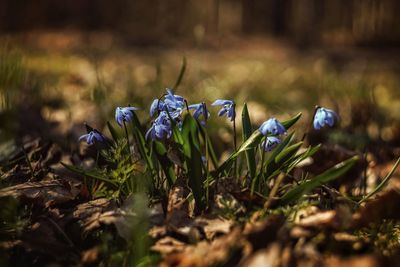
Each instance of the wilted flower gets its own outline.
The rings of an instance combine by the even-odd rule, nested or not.
[[[226,114],[227,114],[227,117],[230,118],[231,121],[234,121],[236,116],[235,108],[235,104],[234,101],[228,100],[219,99],[210,104],[213,106],[222,106],[222,107],[218,113],[218,116],[222,116]]]
[[[318,130],[325,126],[326,124],[330,126],[331,128],[334,124],[335,120],[335,117],[337,120],[337,114],[332,110],[321,107],[318,107],[315,113],[314,119],[313,121],[313,125],[316,130]]]
[[[172,125],[167,113],[164,111],[162,111],[157,118],[156,118],[151,127],[147,132],[145,138],[148,139],[149,137],[154,140],[156,139],[160,139],[161,140],[170,138],[172,134]]]
[[[278,135],[286,133],[286,130],[284,126],[275,118],[270,118],[270,119],[266,121],[260,126],[259,131],[265,136],[269,135],[267,134]]]
[[[197,120],[198,120],[201,115],[203,115],[204,121],[205,122],[206,122],[210,115],[210,114],[207,108],[205,103],[203,101],[202,103],[194,104],[188,106],[189,109],[194,109],[193,117]]]
[[[115,119],[119,126],[122,127],[124,121],[125,122],[129,122],[133,119],[133,115],[132,112],[136,110],[138,110],[138,108],[134,107],[117,107],[115,111]]]
[[[80,136],[78,140],[80,141],[85,140],[88,145],[91,145],[95,143],[96,142],[105,142],[106,140],[106,139],[100,132],[95,129],[94,129],[87,134],[83,134],[85,135]]]
[[[278,138],[274,136],[269,136],[261,143],[261,147],[267,152],[271,151],[275,146],[281,143],[281,140]]]

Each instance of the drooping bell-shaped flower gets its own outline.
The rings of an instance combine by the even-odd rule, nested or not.
[[[334,124],[335,123],[335,119],[337,120],[338,117],[336,113],[332,110],[321,107],[318,107],[315,113],[314,119],[313,121],[313,125],[316,130],[320,130],[322,128],[326,125],[330,126],[331,128]]]
[[[271,135],[280,135],[286,133],[286,130],[284,126],[275,118],[270,118],[270,119],[266,121],[260,126],[259,130],[264,136]]]
[[[204,121],[201,121],[205,123],[208,119],[210,115],[210,113],[207,108],[205,103],[203,101],[202,103],[194,104],[188,106],[189,110],[194,109],[193,117],[197,120],[199,120],[199,117],[202,116],[203,116]]]
[[[106,141],[106,139],[100,132],[95,129],[94,129],[87,134],[85,134],[79,137],[78,141],[87,141],[85,142],[89,145],[95,144],[93,143],[98,142],[102,143]]]
[[[122,127],[124,122],[128,122],[132,121],[133,117],[133,116],[132,112],[139,109],[135,107],[117,107],[115,111],[115,119],[117,123],[120,127]]]
[[[265,150],[267,152],[271,151],[275,146],[281,143],[281,140],[278,138],[274,136],[268,136],[261,144],[261,148]]]
[[[150,138],[154,140],[158,139],[161,140],[168,139],[171,137],[172,133],[172,125],[167,113],[164,111],[162,111],[157,118],[156,118],[151,127],[147,132],[145,136],[146,139]]]
[[[222,116],[226,114],[227,117],[230,118],[231,121],[234,121],[236,116],[235,108],[235,104],[234,101],[230,100],[217,99],[217,100],[212,103],[211,105],[214,106],[222,106],[218,113],[218,116]]]

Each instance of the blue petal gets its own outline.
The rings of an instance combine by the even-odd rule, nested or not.
[[[193,105],[189,105],[188,108],[189,109],[198,109],[199,108],[201,104],[191,104]]]
[[[267,122],[265,122],[259,127],[259,131],[265,136],[268,134],[267,127],[268,129]]]
[[[149,135],[151,135],[153,131],[153,126],[150,128],[149,128],[145,135],[145,139],[148,140]]]
[[[218,116],[222,116],[228,111],[224,108],[223,108],[218,112]]]
[[[313,123],[314,129],[319,130],[321,129],[321,125],[319,123],[317,119],[314,119]]]
[[[79,142],[83,140],[87,141],[87,139],[89,134],[85,134],[81,136],[78,138],[78,140]]]
[[[229,104],[229,105],[233,104],[233,101],[230,100],[218,99],[216,100],[211,104],[212,106],[225,105]]]
[[[236,120],[235,119],[235,110],[233,105],[229,110],[228,112],[228,116],[231,120],[232,121]]]
[[[196,119],[198,119],[201,114],[202,114],[202,111],[199,107],[198,110],[197,108],[193,114],[193,117]]]

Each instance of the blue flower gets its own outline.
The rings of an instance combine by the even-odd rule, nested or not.
[[[124,122],[128,122],[132,121],[133,117],[133,116],[132,112],[139,109],[135,107],[117,107],[115,111],[115,119],[119,126],[122,127],[123,123]]]
[[[176,95],[173,94],[172,90],[167,88],[167,93],[164,97],[164,100],[154,99],[150,107],[150,115],[153,116],[156,112],[167,111],[168,111],[169,115],[174,119],[178,119],[182,113],[184,109],[185,105],[185,100],[182,96]]]
[[[234,101],[228,100],[219,99],[210,104],[213,106],[222,106],[222,107],[218,113],[218,116],[222,116],[226,114],[227,114],[227,117],[230,118],[231,121],[234,121],[236,116],[235,108],[235,104]]]
[[[274,136],[269,136],[261,143],[261,147],[267,152],[271,151],[275,146],[281,143],[281,140],[278,138]]]
[[[80,141],[85,140],[88,145],[91,145],[95,143],[96,142],[105,142],[106,140],[106,139],[100,132],[95,129],[94,129],[87,134],[83,134],[85,135],[80,136],[78,140]]]
[[[165,106],[164,109],[167,109],[170,114],[171,117],[175,119],[179,117],[183,111],[185,106],[185,100],[182,96],[176,95],[173,94],[172,90],[167,88],[167,93],[164,98],[164,102]]]
[[[315,113],[314,119],[313,121],[313,125],[316,130],[318,130],[325,126],[325,125],[329,125],[331,127],[334,125],[335,121],[338,117],[336,113],[333,111],[332,110],[321,107],[318,107]]]
[[[284,126],[275,118],[270,118],[270,119],[266,121],[260,126],[259,131],[265,136],[269,135],[270,134],[274,135],[278,135],[286,133],[286,130]]]
[[[150,116],[153,117],[156,112],[159,112],[165,109],[164,108],[165,105],[163,101],[158,99],[154,99],[150,107]]]
[[[150,138],[154,140],[157,139],[161,140],[168,139],[171,137],[172,133],[172,125],[167,113],[164,111],[162,111],[157,118],[156,118],[151,127],[147,132],[145,136],[146,139]]]
[[[207,108],[205,103],[203,101],[202,103],[194,104],[188,106],[188,109],[194,109],[193,117],[194,117],[197,121],[202,114],[205,122],[207,121],[210,115],[210,114]]]

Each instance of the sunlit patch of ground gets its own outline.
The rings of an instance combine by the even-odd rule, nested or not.
[[[355,49],[311,49],[304,51],[291,47],[287,43],[264,39],[232,40],[228,38],[213,46],[194,47],[187,43],[173,47],[130,47],[122,43],[119,39],[104,33],[86,34],[77,32],[45,33],[36,32],[20,36],[8,37],[8,42],[16,45],[23,55],[26,68],[40,79],[42,98],[59,98],[65,103],[61,108],[42,105],[42,115],[47,119],[59,122],[59,129],[63,134],[76,125],[86,121],[100,128],[104,127],[104,121],[112,119],[114,107],[130,105],[141,107],[140,116],[147,116],[148,104],[155,96],[163,94],[165,87],[173,87],[178,75],[183,56],[187,58],[187,68],[184,79],[177,92],[187,98],[190,103],[205,101],[209,103],[218,98],[235,99],[239,107],[245,102],[256,103],[249,106],[254,124],[258,125],[270,116],[282,117],[301,111],[305,113],[304,125],[308,120],[315,104],[331,107],[340,113],[343,128],[357,121],[357,116],[365,112],[371,116],[367,121],[369,126],[364,129],[370,136],[388,141],[393,140],[399,128],[400,115],[396,111],[400,109],[399,80],[398,76],[399,64],[389,55],[365,50],[360,52]],[[221,120],[213,119],[210,125],[220,124]]]

